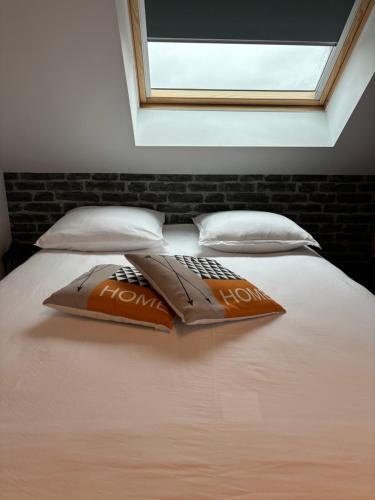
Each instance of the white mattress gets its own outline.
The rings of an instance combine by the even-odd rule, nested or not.
[[[191,328],[178,323],[170,335],[145,328],[98,321],[60,314],[41,305],[43,299],[97,263],[124,263],[122,254],[99,254],[42,250],[0,282],[1,434],[0,438],[1,500],[121,500],[128,499],[371,500],[375,499],[375,297],[309,248],[288,253],[241,256],[200,249],[193,225],[167,227],[168,253],[216,256],[222,263],[253,282],[287,309],[286,315]]]

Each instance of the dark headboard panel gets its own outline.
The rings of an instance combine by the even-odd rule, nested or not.
[[[370,254],[372,236],[375,231],[375,176],[354,175],[350,176],[314,175],[196,175],[182,174],[170,175],[111,173],[107,174],[89,173],[5,173],[6,188],[13,238],[21,242],[31,243],[67,211],[75,207],[85,205],[130,205],[147,207],[166,212],[168,223],[190,223],[192,216],[200,213],[232,209],[247,209],[273,211],[288,216],[310,232],[321,242],[325,256],[348,272],[352,269],[366,273]]]

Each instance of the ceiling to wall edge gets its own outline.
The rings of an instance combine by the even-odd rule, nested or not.
[[[256,110],[158,109],[150,109],[140,108],[130,19],[127,0],[116,0],[116,6],[128,97],[130,106],[135,146],[204,147],[333,147],[338,139],[372,77],[375,71],[375,9],[371,13],[332,96],[325,110],[313,111],[274,111]]]

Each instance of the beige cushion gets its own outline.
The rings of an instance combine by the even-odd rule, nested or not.
[[[144,275],[154,289],[159,292],[173,309],[186,324],[201,324],[213,322],[261,316],[285,312],[284,308],[273,300],[253,284],[229,270],[213,259],[184,256],[170,256],[154,254],[141,255],[133,254],[126,254],[126,258]]]

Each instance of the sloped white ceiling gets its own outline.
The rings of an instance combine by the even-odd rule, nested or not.
[[[374,136],[375,82],[371,82],[335,146],[331,148],[197,148],[136,147],[134,143],[129,105],[127,98],[115,5],[115,0],[2,0],[0,20],[0,104],[1,108],[0,129],[0,166],[3,171],[113,171],[175,173],[182,172],[223,173],[233,172],[290,173],[373,173],[375,162]]]

